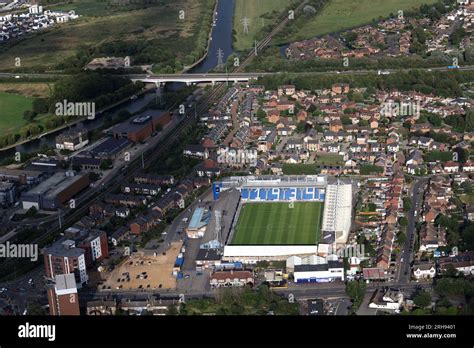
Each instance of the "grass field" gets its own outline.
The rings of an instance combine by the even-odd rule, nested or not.
[[[4,134],[22,127],[25,123],[23,116],[24,111],[31,110],[32,106],[33,98],[28,97],[20,95],[6,93],[0,92],[0,134]]]
[[[314,175],[319,173],[318,163],[302,164],[294,164],[284,163],[282,167],[283,173],[283,174],[288,175]]]
[[[275,10],[279,12],[287,7],[291,2],[291,0],[236,0],[236,5],[234,19],[234,29],[236,32],[236,38],[234,43],[234,47],[237,51],[249,49],[254,45],[255,36],[258,31],[262,28],[262,24],[267,25],[270,21],[263,19],[263,24],[262,21],[262,15],[269,13]],[[242,20],[245,16],[250,20],[249,25],[249,30],[248,34],[244,33],[244,28]]]
[[[203,6],[200,1],[190,0],[179,0],[147,8],[127,11],[123,10],[107,10],[106,1],[81,0],[81,2],[53,7],[57,9],[63,9],[67,10],[76,9],[81,18],[34,35],[20,42],[8,44],[7,50],[0,51],[0,70],[14,70],[15,57],[21,57],[21,69],[33,69],[37,71],[54,69],[65,60],[74,56],[79,52],[117,40],[135,42],[139,40],[155,40],[159,39],[161,44],[167,44],[170,50],[174,52],[174,57],[182,58],[193,50],[196,43],[193,39],[193,29],[198,21]],[[179,9],[186,9],[186,20],[178,21],[178,13]]]
[[[45,98],[50,96],[53,85],[46,83],[29,83],[18,82],[4,83],[0,82],[0,92],[19,95],[27,97],[32,97],[37,98],[41,97]]]
[[[313,245],[319,242],[320,234],[320,228],[323,203],[319,202],[294,202],[292,209],[289,203],[246,203],[242,207],[232,242],[233,245]]]
[[[391,13],[395,14],[400,10],[407,10],[416,8],[425,3],[429,4],[437,2],[434,0],[331,0],[325,7],[322,12],[309,20],[294,33],[289,37],[285,37],[284,41],[289,42],[307,39],[317,36],[339,31],[362,25],[380,17],[387,17]]]
[[[321,154],[316,157],[316,163],[322,165],[340,165],[344,163],[343,158],[343,156],[336,154]]]

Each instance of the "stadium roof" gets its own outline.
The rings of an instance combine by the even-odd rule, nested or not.
[[[240,186],[253,187],[257,186],[262,187],[271,187],[286,186],[299,187],[316,186],[325,187],[327,183],[327,175],[306,175],[300,176],[296,175],[278,176],[265,175],[263,176],[255,176],[231,177],[222,179],[222,187],[229,187]]]
[[[188,229],[194,230],[195,229],[197,230],[202,228],[208,224],[210,216],[210,212],[205,212],[204,208],[200,207],[198,207],[194,212],[191,219]]]

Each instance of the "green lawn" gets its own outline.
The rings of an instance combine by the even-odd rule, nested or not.
[[[197,41],[195,30],[205,6],[203,1],[189,0],[180,0],[161,2],[157,5],[145,5],[149,7],[133,10],[136,6],[125,6],[121,9],[107,8],[107,1],[86,0],[76,3],[55,6],[54,9],[75,10],[81,18],[62,25],[57,25],[52,28],[33,35],[27,39],[9,44],[0,50],[0,70],[15,69],[15,57],[21,57],[21,69],[32,69],[36,71],[56,69],[66,60],[75,57],[77,53],[84,53],[111,42],[126,41],[133,43],[145,41],[151,46],[157,42],[168,47],[172,54],[163,52],[173,57],[162,57],[167,61],[173,61],[177,58],[182,59],[195,48]],[[178,21],[178,14],[181,9],[186,9],[186,20]],[[125,56],[125,52],[119,51],[115,54]]]
[[[291,2],[291,0],[236,0],[236,4],[234,20],[234,29],[236,32],[236,39],[234,43],[234,48],[239,51],[248,49],[254,45],[255,36],[258,31],[262,28],[262,24],[266,25],[270,24],[268,19],[263,19],[263,24],[261,15],[275,11],[280,12],[288,6]],[[249,20],[249,30],[248,34],[244,33],[244,27],[242,21],[246,16]]]
[[[470,205],[474,205],[474,193],[469,193],[471,194],[464,194],[460,195],[460,198],[463,203]]]
[[[319,202],[293,202],[291,207],[289,202],[285,203],[246,203],[242,207],[232,242],[233,245],[313,245],[319,242],[320,236],[320,227],[323,203]]]
[[[333,154],[325,154],[321,155],[318,155],[316,159],[316,163],[322,165],[339,165],[343,164],[343,158],[341,155]]]
[[[348,29],[353,27],[360,26],[380,17],[388,17],[390,13],[397,14],[398,10],[405,10],[414,9],[425,3],[429,4],[437,2],[434,0],[330,0],[322,12],[304,23],[296,32],[289,37],[285,37],[284,41],[290,42],[307,39],[317,36]]]
[[[288,175],[313,175],[318,174],[320,170],[318,169],[319,164],[315,163],[307,164],[294,164],[284,163],[282,167],[283,173],[283,174]]]
[[[25,123],[23,116],[24,111],[32,109],[33,98],[24,96],[0,92],[0,134],[5,134],[11,131],[21,128]]]

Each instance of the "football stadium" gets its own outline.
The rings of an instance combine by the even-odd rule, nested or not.
[[[344,183],[334,179],[334,183],[328,183],[327,175],[311,175],[307,176],[263,176],[229,177],[213,184],[214,200],[219,200],[223,191],[236,189],[241,197],[234,213],[229,233],[224,241],[224,248],[223,259],[229,261],[255,262],[263,260],[285,260],[288,256],[299,255],[317,254],[319,244],[333,245],[346,243],[351,224],[352,200],[352,185]]]
[[[300,202],[282,203],[246,203],[242,206],[239,218],[236,225],[231,245],[316,245],[319,241],[320,235],[321,219],[323,203],[319,202]]]

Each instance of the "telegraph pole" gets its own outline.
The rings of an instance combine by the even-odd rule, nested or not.
[[[61,215],[61,211],[59,207],[58,209],[58,215],[59,229],[62,229],[62,224]]]

